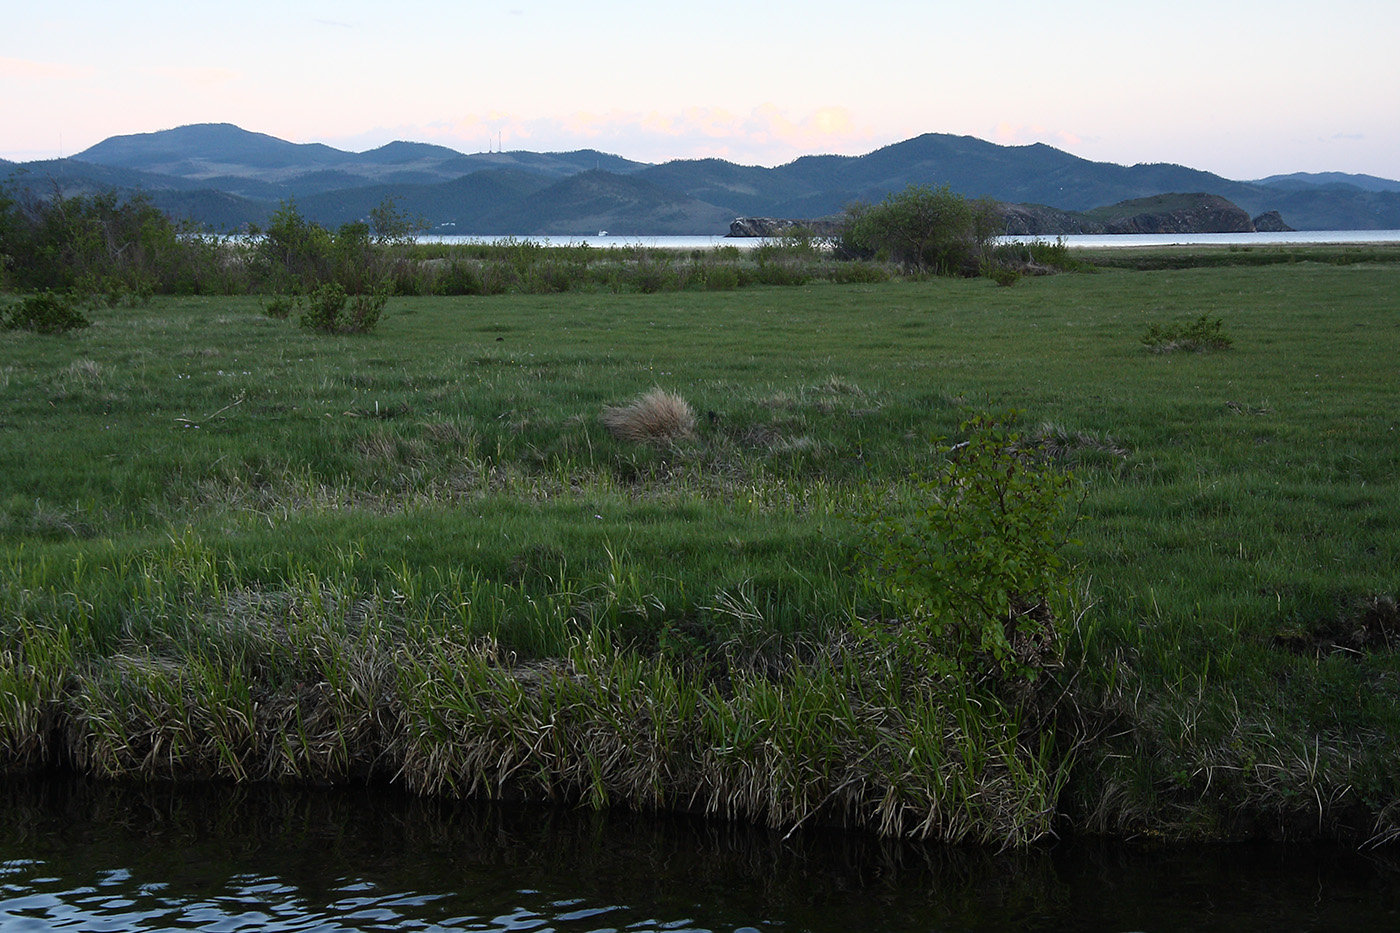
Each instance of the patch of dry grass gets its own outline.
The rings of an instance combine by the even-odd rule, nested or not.
[[[627,441],[659,445],[664,445],[695,436],[695,416],[688,402],[679,396],[657,387],[625,406],[605,408],[600,417],[605,428],[616,438]]]

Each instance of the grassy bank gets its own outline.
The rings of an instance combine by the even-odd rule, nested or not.
[[[662,292],[393,299],[373,336],[324,336],[266,317],[257,298],[160,298],[143,307],[92,310],[93,327],[62,336],[0,331],[1,748],[11,768],[65,762],[93,772],[273,779],[391,777],[421,790],[691,808],[789,825],[819,818],[915,836],[1025,842],[1055,825],[1112,833],[1394,836],[1400,823],[1400,711],[1396,355],[1400,345],[1400,266],[1309,262],[1026,278],[1013,289],[969,279]],[[901,616],[857,558],[872,500],[910,509],[972,414],[1009,408],[1076,484],[1075,596],[1058,606],[1063,666],[1046,670],[1029,695],[991,679],[909,665],[908,645],[879,635]],[[697,414],[693,436],[658,446],[618,439],[599,418],[657,385],[686,398]],[[1205,316],[1221,320],[1228,351],[1153,353],[1144,332]]]

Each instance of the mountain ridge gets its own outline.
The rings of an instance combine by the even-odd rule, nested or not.
[[[223,122],[111,137],[65,160],[7,165],[10,184],[80,193],[102,190],[144,191],[161,204],[182,204],[183,216],[211,225],[256,223],[285,201],[293,201],[313,221],[333,223],[366,217],[368,198],[399,197],[441,232],[496,233],[480,225],[514,224],[506,233],[579,234],[606,229],[656,235],[722,233],[734,217],[819,217],[835,215],[853,200],[875,201],[910,184],[944,185],[970,197],[986,196],[1009,205],[1036,205],[1062,212],[1083,212],[1122,202],[1176,192],[1199,192],[1227,199],[1254,216],[1276,211],[1295,229],[1400,229],[1400,182],[1338,173],[1296,174],[1239,182],[1170,162],[1128,166],[1088,160],[1040,142],[1008,147],[969,136],[926,133],[855,156],[809,155],[775,167],[747,166],[718,159],[686,159],[651,165],[593,149],[548,153],[526,151],[463,153],[445,146],[399,140],[359,154],[316,143],[293,143]],[[504,170],[521,174],[463,182],[479,173]],[[218,220],[200,207],[217,205]]]

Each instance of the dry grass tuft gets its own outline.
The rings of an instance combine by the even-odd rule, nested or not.
[[[694,436],[695,416],[689,404],[682,398],[657,387],[625,406],[605,408],[600,417],[603,424],[612,435],[622,440],[654,444],[666,444]]]

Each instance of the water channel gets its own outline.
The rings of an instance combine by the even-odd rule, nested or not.
[[[1358,853],[1333,847],[1254,845],[1176,847],[1078,841],[1011,853],[886,842],[851,834],[811,829],[790,837],[753,827],[698,818],[420,800],[385,788],[329,789],[111,784],[60,776],[0,779],[0,931],[154,929],[233,931],[463,930],[512,931],[1037,931],[1386,931],[1400,929],[1400,851]]]

